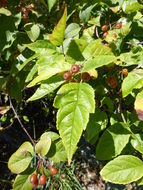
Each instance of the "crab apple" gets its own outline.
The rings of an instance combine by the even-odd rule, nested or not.
[[[83,74],[82,72],[81,79],[82,81],[87,82],[90,80],[90,74],[88,72],[84,72]]]
[[[72,73],[78,73],[80,69],[80,66],[75,64],[73,65],[72,65],[71,69]]]
[[[50,169],[50,173],[53,175],[55,175],[59,172],[58,171],[55,167],[51,167]]]
[[[121,29],[122,27],[122,23],[120,22],[116,24],[115,28],[117,29]]]
[[[118,36],[116,33],[115,34],[114,32],[113,36],[116,40]]]
[[[108,84],[109,82],[110,87],[114,89],[115,88],[117,87],[117,81],[115,77],[108,77],[107,80]]]
[[[63,78],[68,81],[70,81],[72,77],[72,73],[69,71],[68,71],[64,73]]]
[[[30,183],[31,183],[33,188],[35,188],[39,185],[38,184],[37,174],[33,173],[30,178]]]
[[[129,69],[125,68],[123,69],[122,70],[122,74],[124,75],[128,75],[128,70]]]
[[[106,31],[104,34],[103,32],[103,38],[106,38],[108,34]]]
[[[46,182],[46,178],[45,175],[41,175],[39,180],[39,184],[42,186],[44,186]]]
[[[103,25],[102,27],[102,31],[105,32],[107,31],[109,27],[107,26],[109,25]]]

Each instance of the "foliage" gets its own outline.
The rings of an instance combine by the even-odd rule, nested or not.
[[[32,173],[45,174],[50,181],[50,167],[54,164],[67,161],[71,163],[73,156],[77,149],[81,136],[92,144],[96,144],[96,155],[99,160],[110,160],[100,172],[101,176],[107,181],[119,184],[126,184],[137,181],[143,177],[142,169],[143,165],[141,158],[143,152],[142,148],[143,104],[143,64],[142,59],[143,53],[142,34],[143,24],[143,2],[136,0],[108,0],[110,1],[98,0],[90,1],[84,0],[80,1],[76,0],[68,1],[53,0],[27,1],[10,1],[2,1],[0,11],[0,40],[1,38],[0,49],[1,62],[0,69],[0,90],[17,101],[21,101],[23,92],[32,88],[36,92],[30,97],[28,97],[27,102],[38,100],[52,94],[54,99],[53,106],[57,111],[56,125],[57,129],[57,133],[50,131],[43,133],[39,140],[30,142],[23,143],[19,149],[10,157],[8,166],[11,171],[17,175],[14,184],[14,189],[32,189],[29,179]],[[74,73],[72,70],[72,65],[78,65],[78,71]],[[134,147],[127,151],[130,146]],[[6,114],[5,111],[0,114]],[[37,164],[39,160],[40,165]]]

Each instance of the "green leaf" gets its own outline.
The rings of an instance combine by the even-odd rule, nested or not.
[[[128,75],[124,80],[122,84],[122,93],[123,97],[125,97],[131,93],[133,89],[135,89],[143,87],[143,70],[141,69],[137,69],[135,70],[134,70],[128,74]]]
[[[10,16],[11,14],[11,12],[7,9],[2,7],[1,9],[0,7],[0,14],[5,14],[3,15]]]
[[[79,34],[79,32],[81,29],[79,25],[80,24],[75,23],[71,23],[70,26],[69,24],[65,31],[65,38],[72,38]]]
[[[98,4],[96,3],[93,5],[91,5],[87,7],[85,5],[83,8],[80,12],[79,16],[82,22],[84,23],[88,22],[88,21],[90,18],[92,9]]]
[[[132,139],[131,138],[131,143],[134,148],[138,151],[143,154],[143,134],[134,134],[134,136],[132,137],[137,137]]]
[[[96,153],[97,159],[102,160],[109,160],[115,157],[120,154],[129,141],[130,136],[130,132],[125,128],[124,124],[119,123],[115,123],[115,124],[107,129],[106,130],[101,137],[98,144],[96,149]]]
[[[92,144],[94,144],[97,140],[98,136],[101,131],[105,129],[108,122],[108,119],[106,113],[101,111],[98,109],[97,108],[95,113],[90,115],[89,122],[87,126],[86,133],[85,131],[85,136],[86,140]]]
[[[57,0],[47,0],[48,7],[49,9],[49,13],[55,4],[56,4]]]
[[[51,146],[51,139],[50,138],[45,136],[46,137],[41,138],[38,142],[35,147],[36,153],[39,154],[43,157],[47,154]]]
[[[46,132],[41,135],[40,139],[42,139],[46,137],[48,138],[48,137],[53,141],[58,140],[60,137],[57,133],[49,131],[50,132]]]
[[[51,43],[57,46],[58,46],[62,45],[64,38],[66,25],[67,15],[67,7],[65,7],[64,13],[62,17],[55,28],[54,29],[53,33],[49,35],[49,40],[50,38]]]
[[[85,48],[84,52],[83,50],[83,55],[87,60],[84,65],[83,71],[88,71],[95,68],[102,67],[102,66],[107,65],[113,62],[118,58],[116,57],[115,57],[110,48],[105,46],[106,45],[102,44],[101,40],[96,40],[92,42]],[[93,60],[92,58],[93,56]]]
[[[130,14],[133,12],[139,11],[139,10],[143,9],[143,5],[138,3],[138,2],[139,1],[135,0],[130,1],[132,0],[128,1],[125,1],[123,4],[122,8],[125,13]]]
[[[73,40],[72,40],[68,48],[66,55],[66,60],[69,62],[73,64],[74,63],[77,61],[84,61],[84,57],[83,57],[82,53],[87,45],[88,43],[84,40],[79,39],[75,39]]]
[[[54,76],[45,81],[41,83],[40,87],[36,90],[36,92],[26,101],[33,101],[41,98],[45,96],[46,95],[50,94],[51,93],[56,89],[62,84],[65,82],[63,78],[64,77]]]
[[[32,143],[26,142],[25,141],[13,155],[12,153],[12,156],[10,158],[8,162],[8,168],[12,171],[10,172],[18,174],[24,171],[29,165],[32,159],[34,152],[33,148],[31,144]]]
[[[53,76],[57,74],[71,69],[71,65],[66,62],[65,63],[64,56],[62,55],[58,55],[58,57],[57,55],[55,56],[54,55],[52,59],[51,57],[51,61],[49,57],[50,56],[44,56],[39,59],[37,63],[39,65],[38,70],[38,76],[34,79],[32,80],[28,86],[29,87],[31,87],[44,80],[46,80]],[[57,58],[55,57],[57,56],[57,57]]]
[[[135,109],[139,119],[143,121],[143,90],[139,93],[138,94],[135,101]]]
[[[134,156],[128,155],[124,155],[120,156],[111,161],[102,169],[100,173],[104,180],[114,183],[119,184],[127,184],[135,181],[139,179],[143,176],[143,162],[138,158]]]
[[[30,178],[31,174],[35,171],[33,169],[29,169],[27,170],[21,174],[17,175],[14,182],[13,186],[13,190],[32,190],[32,184],[30,182]]]
[[[56,47],[52,44],[51,43],[49,40],[37,40],[36,42],[29,44],[25,44],[26,48],[27,46],[28,48],[36,53],[43,54],[48,54],[48,55],[52,54],[56,52]]]
[[[39,37],[40,33],[40,29],[38,25],[36,24],[29,23],[24,26],[26,27],[24,27],[27,34],[31,41],[33,42]]]
[[[120,54],[120,59],[123,63],[124,61],[124,67],[126,65],[127,66],[134,65],[138,65],[139,61],[140,61],[140,57],[141,57],[139,53],[133,54],[135,53],[129,52],[125,53]]]
[[[51,160],[56,163],[61,162],[63,162],[67,160],[67,155],[65,149],[61,140],[57,140],[57,141],[52,142],[51,147],[48,153],[47,157]]]
[[[27,76],[25,81],[26,83],[30,81],[34,78],[34,76],[38,71],[38,67],[36,63],[32,68]]]
[[[71,160],[74,153],[76,149],[77,144],[82,134],[83,130],[85,130],[89,119],[89,113],[94,113],[95,106],[94,95],[94,91],[91,86],[85,83],[68,83],[70,84],[66,84],[60,88],[54,101],[54,107],[59,108],[57,115],[57,127],[59,131],[60,135],[61,138],[66,150],[69,162],[69,164]]]
[[[18,66],[18,71],[20,71],[30,62],[39,56],[38,52],[37,54],[35,54],[29,58],[25,60],[22,64]]]

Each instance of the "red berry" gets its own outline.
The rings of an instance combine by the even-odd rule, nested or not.
[[[75,64],[76,65],[72,65],[71,69],[72,73],[76,73],[79,72],[80,68],[80,66]]]
[[[34,173],[33,173],[30,178],[30,183],[31,183],[33,188],[36,188],[38,186],[38,182],[37,175]]]
[[[103,37],[106,38],[108,34],[106,31],[104,34],[103,32]]]
[[[122,74],[124,75],[128,75],[128,69],[124,68],[123,70],[122,68]]]
[[[39,184],[43,186],[45,185],[46,181],[46,179],[45,175],[41,175],[39,180]]]
[[[109,84],[111,88],[116,88],[117,86],[117,81],[115,77],[109,77],[108,76],[107,81]]]
[[[50,169],[50,173],[53,175],[55,175],[59,172],[58,171],[55,167],[51,167]]]
[[[109,27],[107,26],[109,25],[103,25],[102,27],[102,31],[105,32],[107,31]]]
[[[69,71],[68,71],[64,73],[63,78],[68,81],[70,81],[72,77],[72,73]]]
[[[87,82],[90,80],[90,76],[88,72],[84,72],[83,74],[82,72],[81,79],[82,81]]]
[[[116,24],[115,28],[117,29],[121,29],[122,27],[122,23],[120,22]]]

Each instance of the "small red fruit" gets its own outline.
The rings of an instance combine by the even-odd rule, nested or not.
[[[75,64],[76,65],[72,65],[71,69],[72,73],[78,73],[80,69],[80,66]]]
[[[117,81],[115,77],[108,77],[107,80],[108,84],[109,82],[110,87],[114,89],[115,88],[117,87]]]
[[[68,81],[70,81],[72,77],[72,73],[69,71],[68,71],[64,73],[63,78]]]
[[[45,175],[41,175],[39,180],[39,184],[42,186],[44,186],[46,182],[46,178]]]
[[[120,22],[116,24],[115,28],[117,29],[121,29],[122,27],[122,23]]]
[[[124,68],[123,70],[122,68],[122,74],[124,75],[128,75],[128,69]]]
[[[107,26],[109,25],[103,25],[102,27],[102,31],[105,32],[107,31],[109,27]]]
[[[51,167],[50,169],[50,173],[53,175],[55,175],[59,172],[58,171],[55,167]]]
[[[108,34],[106,31],[104,34],[103,32],[103,38],[106,38]]]
[[[83,74],[82,72],[81,79],[82,81],[87,82],[90,80],[90,74],[88,72],[84,72]]]
[[[36,188],[38,186],[38,182],[37,175],[34,173],[33,173],[30,178],[30,183],[31,183],[33,188]]]

